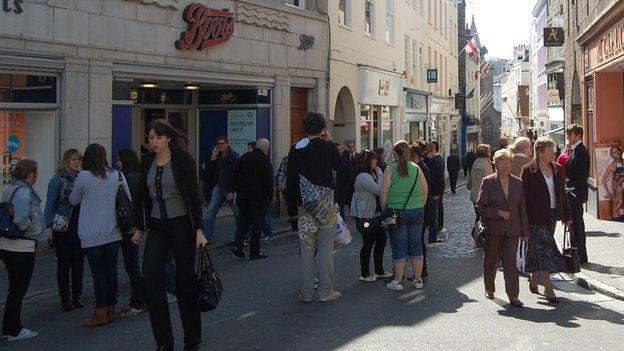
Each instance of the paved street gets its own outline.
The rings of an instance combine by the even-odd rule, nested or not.
[[[327,304],[300,304],[296,298],[298,275],[298,245],[295,236],[286,237],[264,246],[269,259],[251,262],[233,258],[225,248],[216,248],[212,252],[225,287],[224,297],[217,310],[203,314],[203,350],[476,350],[487,349],[522,350],[621,350],[624,339],[624,302],[582,288],[561,276],[557,276],[557,293],[563,301],[556,307],[546,304],[544,297],[529,294],[527,280],[521,279],[521,299],[526,303],[523,309],[510,308],[504,299],[488,300],[484,298],[480,267],[481,252],[474,249],[468,235],[473,219],[473,212],[466,189],[461,187],[457,194],[445,196],[445,207],[448,241],[430,248],[430,276],[424,290],[417,291],[410,288],[400,292],[386,290],[381,282],[363,283],[358,281],[359,271],[358,255],[361,242],[358,232],[354,232],[354,242],[335,254],[337,289],[343,293],[343,299]],[[27,300],[24,306],[23,324],[40,332],[40,337],[15,344],[0,342],[0,348],[8,350],[149,350],[154,348],[147,316],[116,320],[113,324],[95,329],[80,328],[80,322],[90,314],[88,308],[72,312],[61,312],[55,294],[45,294]],[[127,301],[128,287],[124,279],[120,292],[120,303]],[[500,271],[497,281],[498,297],[505,297]],[[180,320],[174,319],[177,340],[181,340]],[[93,304],[92,288],[87,284],[87,302]],[[387,247],[385,268],[390,269],[391,256]],[[177,308],[171,304],[172,314],[177,319]]]

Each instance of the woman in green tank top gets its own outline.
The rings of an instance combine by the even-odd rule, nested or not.
[[[424,217],[424,207],[427,196],[428,189],[425,177],[419,167],[409,159],[409,144],[405,141],[398,141],[394,147],[395,162],[386,168],[380,196],[382,211],[399,211],[400,224],[394,229],[389,229],[389,233],[394,263],[394,279],[387,284],[387,288],[393,290],[403,290],[403,279],[407,258],[411,260],[414,272],[414,286],[417,290],[423,288],[421,277],[423,265],[423,254],[421,240],[421,234]]]

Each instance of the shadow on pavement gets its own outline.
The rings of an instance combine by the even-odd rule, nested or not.
[[[586,234],[587,237],[601,237],[618,238],[622,236],[620,233],[607,233],[600,231],[590,231],[586,232]]]
[[[605,274],[624,275],[624,267],[613,267],[589,262],[591,263],[585,263],[582,265],[582,269]]]

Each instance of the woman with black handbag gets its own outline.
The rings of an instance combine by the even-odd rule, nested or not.
[[[93,277],[96,302],[96,307],[93,315],[81,325],[84,327],[94,327],[108,324],[114,320],[118,289],[117,262],[120,241],[122,233],[118,224],[116,212],[116,199],[120,185],[130,198],[129,189],[122,174],[109,167],[105,149],[101,144],[89,144],[84,153],[83,162],[83,169],[76,178],[68,201],[75,206],[80,204],[81,210],[79,218],[78,229],[81,245],[85,252]]]
[[[356,227],[364,239],[360,253],[361,275],[359,281],[370,282],[391,277],[392,273],[386,272],[383,268],[383,257],[387,239],[385,231],[381,225],[380,211],[377,199],[380,194],[383,177],[382,171],[377,166],[378,159],[376,154],[369,150],[364,150],[357,157],[356,163],[358,175],[355,180],[354,189],[354,193],[351,203],[350,212],[355,218]],[[374,257],[375,275],[370,274],[370,257],[374,247]]]
[[[182,135],[165,120],[157,119],[147,128],[149,142],[152,152],[144,157],[141,164],[141,176],[139,186],[139,196],[136,202],[136,220],[137,228],[133,240],[138,243],[143,231],[150,230],[146,242],[143,263],[143,280],[146,305],[149,313],[153,333],[159,350],[173,350],[174,341],[166,293],[165,267],[169,252],[173,252],[176,266],[176,293],[184,334],[184,350],[197,350],[201,340],[201,317],[198,302],[198,286],[194,269],[195,265],[196,248],[206,244],[203,228],[201,203],[198,194],[196,163],[188,152]]]
[[[391,290],[403,290],[403,279],[408,258],[411,262],[414,273],[414,279],[413,286],[417,289],[423,289],[423,282],[421,278],[423,263],[423,255],[421,241],[421,235],[424,218],[424,207],[428,191],[426,180],[420,168],[410,160],[409,144],[403,140],[394,145],[395,162],[388,166],[384,172],[384,178],[382,186],[380,199],[382,211],[384,211],[384,223],[389,231],[394,267],[394,278],[385,286]]]
[[[550,274],[565,271],[564,259],[555,242],[554,235],[557,221],[560,220],[569,226],[571,222],[570,208],[565,193],[565,184],[560,165],[554,162],[555,153],[553,141],[546,137],[539,137],[535,143],[534,159],[522,168],[522,178],[528,218],[530,229],[530,238],[526,258],[526,271],[531,273],[530,284],[530,291],[535,294],[539,293],[537,280],[541,280],[545,288],[545,295],[548,302],[553,303],[558,303],[559,299],[555,295],[550,279]]]

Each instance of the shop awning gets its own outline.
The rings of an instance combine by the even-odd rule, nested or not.
[[[427,114],[423,113],[406,113],[406,121],[411,122],[426,122],[427,120]]]
[[[564,127],[560,127],[560,128],[555,129],[544,133],[543,135],[545,136],[551,134],[561,132],[564,130]]]

